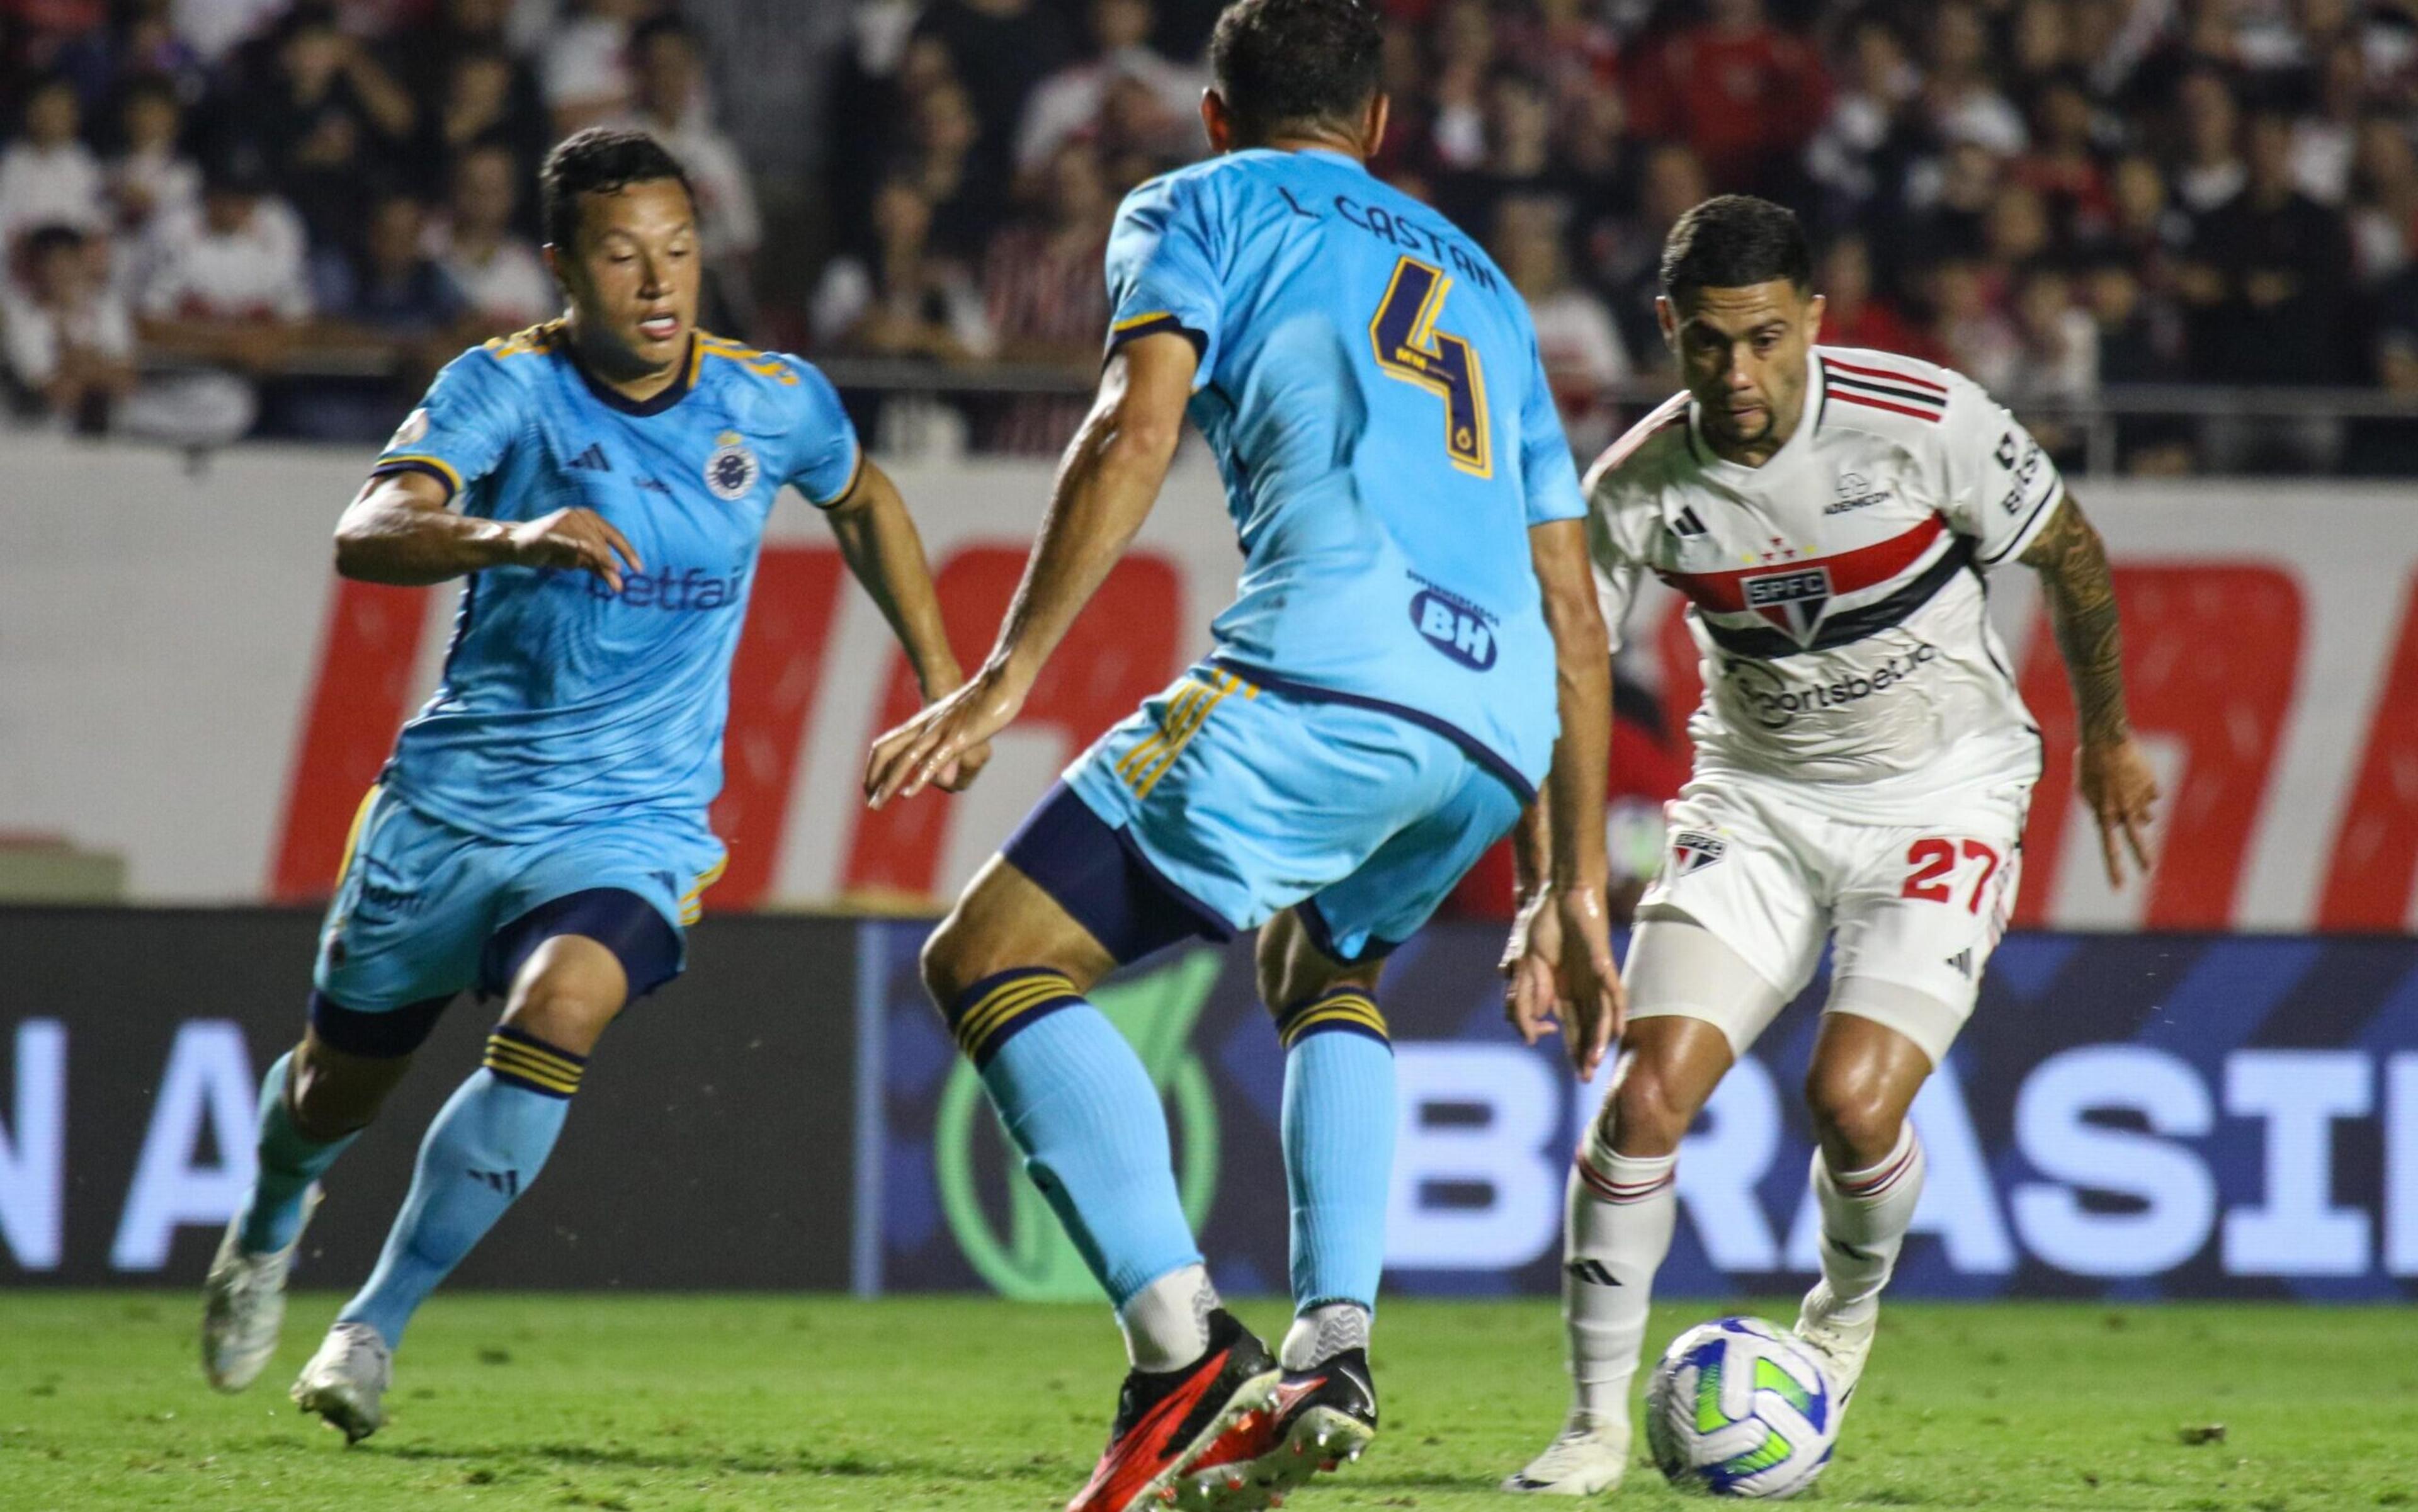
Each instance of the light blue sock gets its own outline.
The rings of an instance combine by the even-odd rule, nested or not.
[[[1030,970],[999,973],[965,990],[950,1016],[958,1043],[972,1060],[1014,1142],[1026,1157],[1026,1169],[1055,1211],[1092,1273],[1119,1306],[1157,1277],[1201,1260],[1180,1202],[1160,1098],[1139,1057],[1103,1015],[1058,973]]]
[[[358,1138],[358,1129],[325,1144],[306,1138],[294,1123],[286,1095],[293,1052],[289,1051],[268,1068],[260,1092],[255,1177],[241,1210],[238,1242],[245,1251],[258,1256],[283,1249],[294,1242],[305,1215],[305,1198],[311,1186]]]
[[[1383,1268],[1385,1217],[1395,1139],[1395,1067],[1383,1015],[1365,992],[1345,987],[1325,994],[1281,1014],[1278,1029],[1288,1052],[1281,1114],[1281,1135],[1291,1203],[1291,1280],[1297,1313],[1328,1303],[1350,1302],[1373,1312]]]
[[[339,1314],[339,1321],[367,1321],[394,1349],[415,1310],[537,1177],[558,1138],[584,1070],[586,1061],[506,1026],[490,1035],[484,1064],[459,1087],[430,1126],[421,1148],[410,1191],[369,1281]]]

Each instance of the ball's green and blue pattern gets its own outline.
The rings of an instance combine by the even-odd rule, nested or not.
[[[1648,1443],[1657,1464],[1673,1484],[1735,1499],[1783,1499],[1810,1487],[1830,1457],[1839,1426],[1829,1384],[1814,1356],[1788,1333],[1758,1319],[1725,1318],[1692,1328],[1679,1336],[1658,1363],[1649,1385],[1646,1418]]]

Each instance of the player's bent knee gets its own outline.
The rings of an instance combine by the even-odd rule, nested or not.
[[[1683,1096],[1663,1070],[1650,1061],[1640,1059],[1630,1062],[1606,1098],[1597,1124],[1600,1141],[1608,1149],[1626,1155],[1650,1157],[1674,1153],[1684,1137],[1696,1110],[1691,1100]]]
[[[547,939],[533,952],[514,980],[503,1022],[574,1055],[587,1055],[625,1004],[629,980],[620,959],[605,946],[582,937],[565,935]]]
[[[1823,1144],[1854,1152],[1860,1157],[1880,1158],[1895,1146],[1905,1112],[1878,1069],[1868,1065],[1816,1066],[1808,1077],[1806,1094],[1808,1107]]]

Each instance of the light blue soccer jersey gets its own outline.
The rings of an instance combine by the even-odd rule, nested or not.
[[[1444,219],[1338,153],[1260,149],[1229,154],[1144,183],[1122,206],[1107,255],[1113,344],[1158,330],[1184,330],[1201,351],[1189,413],[1216,453],[1246,559],[1235,602],[1214,621],[1215,658],[1263,685],[1376,706],[1447,733],[1523,792],[1542,781],[1558,728],[1553,649],[1531,561],[1529,527],[1584,515],[1584,502],[1523,301],[1492,260]]]
[[[780,486],[793,481],[810,501],[828,506],[849,494],[862,463],[858,440],[830,384],[811,365],[701,334],[681,381],[641,405],[588,377],[558,323],[474,348],[450,363],[375,463],[374,474],[418,469],[446,481],[465,513],[513,522],[571,507],[591,508],[622,532],[645,562],[617,594],[588,571],[502,567],[473,573],[466,584],[439,689],[405,728],[381,782],[406,803],[473,833],[508,842],[534,841],[568,824],[645,814],[701,814],[719,790],[730,669],[767,518]]]

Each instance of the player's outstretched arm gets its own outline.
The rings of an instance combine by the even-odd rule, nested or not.
[[[877,604],[907,655],[926,704],[954,693],[965,680],[948,639],[920,535],[894,481],[868,460],[862,465],[854,490],[825,511],[843,557],[852,574]],[[989,756],[987,744],[967,749],[937,780],[945,790],[957,791],[969,786]]]
[[[1581,1077],[1590,1079],[1622,1030],[1626,1000],[1610,948],[1604,815],[1610,724],[1610,648],[1594,585],[1584,523],[1566,519],[1531,527],[1530,538],[1545,614],[1555,643],[1560,730],[1546,789],[1518,828],[1514,856],[1525,894],[1511,953],[1507,953],[1507,1014],[1530,1042],[1558,1020]]]
[[[2070,492],[2019,559],[2041,576],[2051,622],[2067,670],[2076,708],[2079,735],[2076,786],[2100,829],[2104,860],[2111,885],[2124,880],[2122,850],[2127,848],[2144,877],[2152,862],[2149,827],[2158,790],[2153,772],[2132,732],[2125,706],[2120,620],[2103,542]]]
[[[452,512],[445,483],[420,472],[399,472],[371,479],[340,518],[334,539],[336,571],[347,578],[401,586],[425,586],[493,567],[507,565],[585,570],[604,578],[617,593],[622,587],[621,569],[643,570],[637,552],[620,532],[591,510],[564,509],[532,521],[507,523]]]
[[[1198,357],[1187,336],[1161,331],[1120,344],[1108,361],[1094,408],[1066,451],[1038,540],[987,663],[960,688],[875,742],[864,784],[870,804],[878,808],[894,797],[912,795],[1015,719],[1040,670],[1145,520],[1174,456]]]

